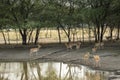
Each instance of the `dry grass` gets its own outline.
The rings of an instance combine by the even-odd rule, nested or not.
[[[40,31],[39,40],[39,42],[43,43],[54,42],[59,42],[59,39],[57,30],[49,30],[51,29],[47,30],[43,29]],[[9,37],[11,44],[13,41],[13,44],[16,40],[20,42],[21,42],[22,39],[20,34],[18,33],[20,32],[17,32],[17,36],[16,38],[16,34],[14,30],[10,31],[9,32]],[[75,40],[74,41],[77,41],[82,40],[82,30],[81,29],[77,29],[76,31]],[[62,42],[66,42],[67,41],[67,37],[64,31],[62,30],[60,30],[60,33]],[[84,28],[84,39],[87,40],[88,40],[89,36],[89,35],[88,31],[89,33],[88,29]],[[2,33],[0,31],[0,40],[1,42],[0,43],[3,43],[4,41]],[[8,41],[8,32],[4,31],[5,36]],[[35,35],[35,32],[34,30],[32,36],[34,42]],[[94,35],[92,31],[91,30],[91,35],[92,39],[94,39]],[[109,33],[107,29],[106,32],[104,36],[109,36],[108,33]],[[73,33],[72,35],[72,32],[70,36],[72,41],[73,41]],[[116,33],[116,30],[114,30],[113,35],[117,34]]]

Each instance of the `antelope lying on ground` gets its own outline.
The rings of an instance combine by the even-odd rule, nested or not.
[[[41,45],[37,45],[39,46],[36,48],[31,48],[30,51],[30,56],[34,55],[35,53],[37,56],[37,53],[41,47]]]
[[[96,45],[93,47],[99,48],[99,49],[104,47],[104,43],[103,42],[99,42],[94,44]]]
[[[94,61],[95,62],[94,65],[96,67],[100,67],[100,56],[98,55],[93,55]]]
[[[83,56],[85,57],[83,57],[85,64],[89,64],[90,52],[88,52]]]
[[[113,38],[110,36],[106,36],[107,41],[108,40],[111,40]]]
[[[71,42],[69,43],[65,43],[65,45],[67,48],[68,49],[72,49],[74,45],[76,48],[77,49],[79,49],[81,44],[81,42]]]
[[[100,48],[100,43],[95,43],[94,47]]]

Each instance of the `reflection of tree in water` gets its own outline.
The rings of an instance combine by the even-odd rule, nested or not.
[[[99,71],[93,72],[87,71],[85,72],[86,80],[104,80],[105,78],[103,77],[105,77],[102,72],[97,72]]]
[[[9,79],[4,77],[4,76],[0,74],[0,80],[9,80]]]
[[[40,64],[37,62],[31,62],[29,64],[31,74],[32,72],[31,80],[42,80],[41,71],[40,65],[42,64],[38,65]],[[35,68],[37,73],[35,75],[34,71],[34,67]],[[30,76],[30,75],[29,74],[29,76]]]
[[[11,63],[2,63],[0,66],[1,70],[2,69],[0,73],[0,80],[12,80],[10,79],[9,79],[11,75],[11,73],[13,74],[15,79],[18,79],[19,77],[19,80],[106,80],[105,75],[103,72],[90,70],[86,68],[82,67],[81,66],[81,65],[72,64],[68,64],[65,71],[67,70],[67,71],[63,77],[62,74],[63,74],[62,71],[64,69],[64,65],[61,64],[63,63],[60,63],[59,68],[59,72],[56,73],[56,68],[53,66],[55,66],[54,63],[46,63],[48,64],[47,68],[45,63],[45,68],[44,65],[42,63],[36,62],[24,62],[21,64],[20,62],[20,65]],[[45,71],[40,69],[43,69],[44,67],[46,71],[47,72],[43,75],[42,71]],[[7,74],[7,76],[4,75]],[[57,74],[58,73],[60,74]]]
[[[62,68],[62,62],[60,62],[60,66],[59,75],[59,80],[61,80]]]
[[[72,66],[68,65],[68,71],[65,76],[64,80],[73,80],[71,72],[71,67]]]
[[[79,73],[77,72],[81,71],[81,66],[76,64],[68,64],[67,66],[68,70],[63,80],[80,80],[78,75],[75,75]],[[78,70],[79,70],[79,71],[78,71]]]
[[[36,65],[32,62],[29,63],[29,67],[27,63],[28,62],[23,62],[23,71],[21,75],[21,79],[19,80],[37,80],[37,78],[35,74],[34,73],[34,69],[33,69],[35,66],[33,65]],[[31,74],[30,73],[32,73],[32,77]],[[33,66],[34,66],[34,67],[33,67]]]
[[[15,68],[14,64],[8,63],[2,63],[0,66],[2,68],[2,72],[4,72],[0,74],[0,80],[7,80],[9,79],[5,77],[5,73],[7,73],[9,75],[9,73],[13,73],[10,71],[12,71],[16,70],[16,72],[14,72],[14,75],[16,75],[16,74],[18,69],[22,70],[22,71],[18,73],[20,74],[17,74],[18,77],[19,75],[20,79],[21,80],[61,80],[59,79],[58,79],[57,75],[52,63],[48,63],[48,69],[46,71],[46,76],[45,77],[41,75],[41,64],[43,63],[33,62],[29,62],[29,65],[28,62],[23,62],[22,64],[21,62],[19,68],[17,64],[17,70]],[[9,77],[11,76],[9,76],[7,76]]]
[[[11,75],[14,75],[17,79],[19,76],[19,72],[20,74],[19,70],[20,72],[20,66],[19,65],[15,63],[6,63],[7,62],[3,63],[4,62],[0,63],[0,80],[10,80]],[[16,66],[13,67],[14,64],[17,65],[19,66]],[[13,71],[16,70],[16,72]]]
[[[59,77],[57,76],[55,68],[54,68],[52,63],[48,63],[48,66],[46,72],[46,76],[45,77],[41,75],[41,67],[40,69],[41,66],[42,65],[36,62],[31,62],[30,61],[29,66],[27,64],[25,61],[23,64],[23,72],[21,76],[21,80],[61,80],[57,78]],[[36,69],[37,73],[36,75],[35,71]],[[30,68],[28,70],[28,67]],[[29,72],[27,71],[29,70]],[[31,72],[31,76],[30,74]]]
[[[28,70],[27,63],[25,62],[23,62],[23,69],[25,76],[25,80],[28,80]],[[22,77],[22,76],[21,75],[21,77]]]
[[[45,76],[44,80],[59,80],[57,76],[55,68],[54,68],[52,63],[48,63],[48,67],[46,71],[46,78]]]
[[[0,63],[0,67],[4,68],[2,70],[4,71],[0,72],[0,80],[8,80],[8,78],[5,78],[5,75],[1,73],[4,72],[2,73],[6,72],[6,67],[7,69],[6,64],[7,63]]]

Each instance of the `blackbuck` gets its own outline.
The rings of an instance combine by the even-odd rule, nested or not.
[[[100,43],[95,43],[94,47],[100,48]]]
[[[93,53],[97,52],[97,47],[93,47],[92,50]]]
[[[66,48],[69,49],[73,49],[74,45],[76,48],[77,49],[79,49],[81,45],[81,42],[68,42],[70,43],[65,43]]]
[[[102,41],[100,44],[101,48],[104,48],[104,43]]]
[[[93,55],[94,65],[96,67],[100,67],[100,56],[98,55]]]
[[[99,48],[97,49],[104,48],[104,43],[102,42],[97,42],[99,43],[95,43],[94,47]]]
[[[39,49],[43,46],[39,45],[35,48],[30,48],[30,56],[34,55],[35,53],[37,56]]]
[[[76,49],[79,49],[81,45],[81,42],[77,42],[76,47]]]
[[[72,45],[69,43],[65,43],[66,48],[68,49],[72,49]]]
[[[90,52],[89,52],[85,53],[85,55],[83,57],[85,64],[89,64]]]
[[[110,36],[106,36],[107,41],[108,40],[112,40],[112,37]]]

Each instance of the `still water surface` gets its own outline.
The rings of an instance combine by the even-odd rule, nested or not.
[[[110,72],[94,70],[90,69],[87,67],[81,66],[83,65],[69,64],[65,64],[61,62],[41,62],[43,63],[37,62],[8,62],[10,63],[6,62],[1,62],[0,65],[0,80],[108,80],[108,77],[111,73]]]

